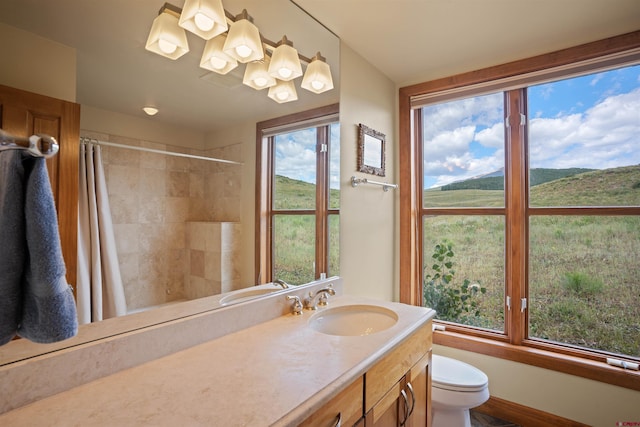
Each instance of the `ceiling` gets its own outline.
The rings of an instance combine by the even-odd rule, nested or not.
[[[340,37],[342,41],[381,71],[400,87],[533,56],[633,31],[640,30],[640,0],[366,0],[294,0],[303,8]]]
[[[285,33],[302,55],[310,57],[320,50],[331,66],[337,89],[321,95],[315,95],[297,87],[300,101],[280,105],[267,98],[266,91],[255,91],[241,84],[243,65],[224,79],[197,66],[205,42],[192,34],[188,35],[191,52],[178,60],[172,61],[146,51],[144,46],[151,24],[165,0],[0,0],[0,21],[75,48],[77,53],[77,103],[142,117],[141,106],[148,105],[159,107],[160,113],[152,119],[207,132],[249,119],[262,120],[339,101],[339,36],[345,44],[377,68],[399,87],[536,55],[640,29],[640,0],[293,0],[222,0],[226,9],[235,15],[246,7],[265,37],[277,42]],[[185,0],[174,0],[173,4],[182,8]],[[304,10],[323,24],[324,28],[307,15]]]

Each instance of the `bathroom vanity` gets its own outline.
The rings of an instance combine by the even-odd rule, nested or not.
[[[0,414],[0,425],[76,425],[109,426],[116,425],[299,426],[334,426],[340,417],[342,426],[408,425],[425,426],[429,415],[429,405],[432,310],[401,304],[341,295],[341,281],[334,281],[337,296],[329,296],[329,305],[294,316],[287,295],[298,295],[301,299],[310,289],[290,289],[202,314],[199,319],[187,318],[153,327],[155,340],[163,336],[168,347],[179,337],[174,336],[176,322],[185,337],[191,329],[215,328],[217,316],[236,316],[238,323],[248,322],[253,324],[243,328],[126,369],[117,370],[122,355],[145,351],[143,335],[152,331],[139,331],[140,340],[129,338],[92,362],[95,366],[112,365],[115,372]],[[59,356],[56,364],[61,370],[40,378],[41,384],[32,375],[27,382],[1,371],[3,396],[15,389],[44,385],[53,376],[82,375],[74,365],[74,352],[82,352],[82,347]],[[343,327],[353,323],[369,325],[369,335],[348,335],[354,332]],[[265,321],[262,312],[277,313]],[[387,317],[393,321],[385,324],[375,323]],[[25,361],[22,369],[34,362]],[[12,387],[5,380],[13,380]],[[338,329],[325,329],[337,325]]]
[[[339,418],[342,426],[394,426],[398,425],[413,426],[427,426],[427,421],[430,417],[430,403],[429,394],[431,377],[429,369],[432,341],[431,320],[422,326],[375,363],[365,374],[359,377],[343,391],[306,419],[300,426],[335,426]]]

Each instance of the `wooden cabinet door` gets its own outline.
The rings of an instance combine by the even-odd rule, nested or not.
[[[431,397],[430,393],[431,387],[431,376],[429,371],[431,364],[431,350],[421,358],[411,369],[407,376],[407,382],[410,386],[410,390],[407,388],[411,402],[410,413],[405,426],[412,427],[423,427],[430,426],[431,422]]]
[[[366,414],[365,423],[365,427],[388,427],[399,426],[405,416],[405,405],[402,397],[402,391],[405,387],[405,379],[403,378],[387,391],[383,396]]]
[[[303,422],[299,427],[332,427],[336,426],[339,418],[341,427],[350,427],[356,425],[363,418],[363,376],[359,378]]]
[[[73,286],[75,294],[77,254],[77,214],[78,192],[78,163],[80,116],[80,104],[73,103],[0,85],[0,128],[13,135],[25,137],[40,133],[47,134],[56,138],[60,146],[58,154],[47,161],[47,167],[56,204],[63,257],[65,261],[67,282]]]

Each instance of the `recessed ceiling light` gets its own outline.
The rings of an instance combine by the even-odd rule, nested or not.
[[[143,110],[147,115],[152,116],[153,116],[158,113],[159,110],[158,109],[153,107],[147,106],[148,107],[143,107]]]

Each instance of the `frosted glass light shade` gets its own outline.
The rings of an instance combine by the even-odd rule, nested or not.
[[[292,81],[277,81],[277,84],[269,88],[268,97],[279,103],[284,103],[297,100],[298,99],[295,87]]]
[[[189,51],[188,43],[185,31],[178,24],[178,17],[169,12],[163,11],[154,19],[145,48],[145,49],[170,59],[174,60],[185,54]]]
[[[239,62],[244,63],[261,60],[264,58],[264,51],[258,28],[245,17],[241,16],[246,15],[246,11],[243,11],[238,20],[230,25],[229,31],[223,49],[225,53],[234,58]]]
[[[237,61],[233,58],[224,53],[222,49],[226,38],[224,34],[207,41],[203,53],[199,67],[213,71],[220,74],[226,74],[237,67],[238,65]]]
[[[251,87],[257,90],[261,90],[276,85],[276,79],[269,75],[268,70],[268,65],[270,61],[266,57],[263,61],[256,61],[248,63],[246,66],[245,72],[243,80],[243,84]]]
[[[269,74],[275,78],[284,81],[290,81],[302,75],[302,69],[297,50],[292,45],[292,43],[287,40],[285,35],[277,48],[273,51],[271,61],[269,68]]]
[[[147,115],[152,116],[156,115],[159,111],[157,108],[149,106],[146,106],[142,108],[143,110]]]
[[[329,64],[325,62],[324,58],[317,54],[312,60],[312,62],[308,65],[301,84],[301,87],[317,94],[330,90],[334,88]]]
[[[197,35],[206,40],[210,40],[214,37],[227,31],[228,27],[223,6],[221,0],[186,0],[181,13],[179,21],[179,26]]]

